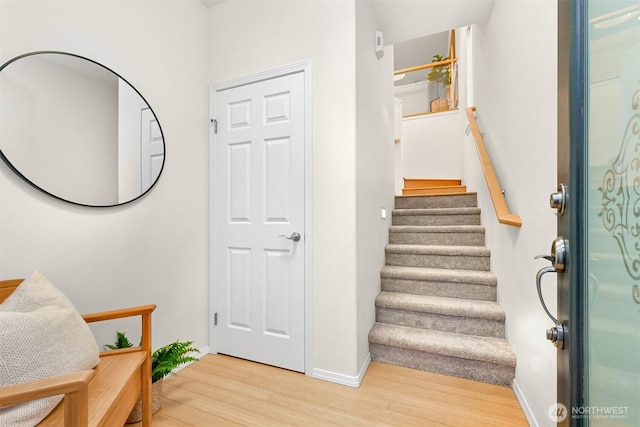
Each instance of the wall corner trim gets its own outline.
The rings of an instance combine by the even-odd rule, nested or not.
[[[351,376],[333,372],[315,368],[312,371],[310,376],[314,378],[323,380],[355,388],[359,387],[371,361],[371,355],[369,352],[361,367],[357,376]]]
[[[530,426],[533,427],[538,427],[539,425],[536,420],[527,401],[526,400],[515,378],[512,384],[512,388]]]

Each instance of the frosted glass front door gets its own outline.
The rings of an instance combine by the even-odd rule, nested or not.
[[[572,418],[593,426],[640,426],[640,1],[604,1],[588,0],[587,51],[587,107],[588,163],[587,180],[589,185],[587,223],[588,282],[586,288],[587,341],[585,347],[586,407],[572,409]]]

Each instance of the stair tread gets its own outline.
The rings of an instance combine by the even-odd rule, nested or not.
[[[477,206],[477,193],[456,190],[445,193],[398,195],[389,232],[390,243],[385,248],[387,264],[381,270],[382,290],[375,299],[377,321],[369,333],[373,357],[391,363],[508,386],[513,379],[516,363],[516,355],[504,336],[505,311],[496,301],[497,278],[490,270],[491,250],[485,246],[485,227],[480,224],[481,209]],[[418,191],[421,183],[414,183],[412,191]]]
[[[403,177],[404,186],[409,188],[415,185],[424,185],[433,187],[444,186],[462,185],[462,180],[458,178],[411,178]]]
[[[476,207],[456,207],[454,208],[420,208],[398,209],[394,209],[392,213],[395,215],[460,215],[477,215],[481,212],[480,208]]]
[[[383,291],[377,295],[375,302],[376,307],[382,307],[392,309],[424,313],[431,313],[452,316],[491,320],[501,321],[505,321],[505,312],[497,302],[465,299],[424,295],[417,295],[404,293],[390,292]]]
[[[415,197],[413,198],[432,197],[436,197],[449,196],[446,194],[431,194],[423,195],[410,194],[406,195],[395,195],[396,198],[410,198]],[[477,192],[461,192],[463,193],[458,193],[448,194],[451,196],[475,195],[477,195]]]
[[[470,207],[477,208],[477,193],[473,192],[462,192],[458,190],[455,192],[447,192],[451,194],[404,194],[395,196],[395,209],[416,209],[451,208]]]
[[[406,233],[485,233],[485,227],[480,225],[454,225],[432,226],[401,225],[393,225],[389,227],[389,232]]]
[[[386,324],[376,322],[369,334],[369,341],[373,343],[421,351],[471,360],[476,360],[514,367],[516,366],[516,357],[511,347],[506,340],[498,338],[470,335]]]
[[[462,191],[447,191],[440,189],[414,189],[402,190],[405,196],[411,196],[409,195],[420,196],[425,196],[429,195],[434,196],[450,196],[461,195],[466,194]]]
[[[490,257],[490,249],[483,246],[459,246],[437,245],[400,244],[388,244],[386,247],[386,253],[412,254],[431,255],[465,256]]]
[[[412,267],[384,265],[381,271],[381,277],[389,278],[413,280],[436,280],[448,282],[459,282],[479,284],[483,284],[491,286],[497,286],[497,277],[491,271],[468,270],[446,269],[419,267]]]

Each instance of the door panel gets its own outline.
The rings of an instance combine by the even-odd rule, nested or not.
[[[148,108],[142,108],[141,114],[141,192],[150,187],[158,177],[162,169],[164,161],[164,146],[163,139],[159,124],[152,111]]]
[[[234,284],[228,288],[228,305],[226,311],[228,318],[228,327],[250,331],[252,323],[251,318],[251,299],[252,294],[251,281],[252,272],[251,269],[252,262],[251,261],[252,255],[251,248],[228,248],[228,262],[227,277],[228,283]]]
[[[227,214],[229,223],[251,223],[252,179],[252,148],[251,141],[242,141],[229,144],[227,153],[228,157],[228,174],[227,178],[228,190],[227,194],[229,210]]]
[[[305,289],[304,284],[304,184],[304,72],[298,72],[216,92],[216,114],[218,122],[218,132],[215,142],[215,183],[216,235],[215,240],[218,313],[218,352],[298,371],[304,371]],[[294,237],[296,231],[302,238]]]
[[[273,224],[278,223],[286,223],[290,221],[290,217],[292,196],[290,192],[292,188],[290,165],[290,158],[291,146],[289,137],[283,137],[269,140],[265,140],[265,160],[264,175],[261,180],[264,184],[264,222]]]
[[[549,417],[560,426],[576,425],[571,416],[572,408],[585,407],[585,381],[582,345],[585,341],[584,291],[582,285],[587,274],[585,260],[586,224],[584,210],[586,195],[584,176],[586,170],[584,134],[584,71],[584,18],[585,5],[584,1],[559,0],[558,5],[558,129],[557,174],[558,182],[565,185],[566,195],[564,202],[556,205],[565,208],[558,210],[558,235],[564,237],[568,247],[568,254],[563,273],[557,274],[557,319],[565,328],[563,345],[557,345],[557,404],[549,409]]]

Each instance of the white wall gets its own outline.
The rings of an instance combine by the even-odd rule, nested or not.
[[[358,0],[356,4],[356,142],[357,259],[358,361],[361,365],[369,355],[368,333],[375,322],[375,298],[380,291],[380,271],[385,263],[385,246],[388,241],[388,228],[391,224],[391,212],[394,206],[394,146],[393,59],[393,46],[386,48],[383,57],[376,56],[374,42],[377,26],[369,3]],[[381,210],[386,209],[386,218],[382,218]]]
[[[462,164],[460,160],[462,156],[463,134],[460,128],[460,110],[427,115],[403,118],[402,123],[402,131],[403,135],[400,143],[402,151],[402,173],[404,178],[447,179],[460,179],[462,175]]]
[[[515,387],[533,425],[554,426],[547,414],[549,407],[556,402],[556,349],[545,338],[545,330],[552,325],[540,305],[535,288],[535,274],[546,262],[532,259],[536,255],[549,253],[551,243],[556,235],[556,218],[548,203],[549,194],[556,189],[557,73],[556,53],[557,23],[556,1],[552,0],[520,1],[496,0],[490,21],[473,27],[475,102],[480,125],[499,179],[506,192],[506,198],[511,211],[522,216],[523,225],[520,229],[498,224],[482,177],[475,147],[469,137],[464,146],[464,180],[471,191],[477,190],[482,211],[482,223],[486,226],[487,245],[492,250],[492,269],[498,278],[498,301],[506,309],[507,321],[506,336],[518,356]],[[547,275],[543,284],[545,297],[550,310],[555,313],[555,280],[552,275]]]
[[[131,86],[123,80],[119,78],[118,85],[118,169],[118,200],[122,202],[134,199],[148,188],[142,189],[141,152],[141,130],[142,125],[141,110],[147,108],[147,104]]]
[[[159,305],[153,321],[155,347],[178,338],[196,340],[196,346],[208,345],[208,85],[311,58],[313,81],[313,257],[314,368],[349,377],[357,377],[365,351],[365,332],[372,321],[371,297],[377,292],[378,266],[384,254],[374,247],[385,242],[379,208],[390,201],[393,180],[384,157],[387,137],[391,148],[393,135],[382,125],[367,154],[370,130],[360,127],[373,117],[386,121],[386,105],[356,113],[356,106],[387,95],[369,93],[355,81],[377,83],[385,65],[376,61],[374,75],[366,77],[359,67],[375,64],[366,49],[356,58],[356,46],[366,46],[365,36],[374,22],[365,8],[351,0],[324,2],[226,2],[208,10],[194,0],[112,2],[86,0],[27,2],[0,1],[0,60],[5,61],[23,52],[46,49],[71,51],[109,65],[140,90],[154,110],[163,128],[167,150],[166,167],[155,189],[139,201],[118,208],[90,209],[64,204],[34,190],[0,164],[0,278],[22,277],[39,267],[85,312],[153,302]],[[555,400],[555,350],[544,338],[544,330],[550,325],[538,303],[532,279],[540,265],[531,258],[538,253],[546,253],[555,234],[555,218],[548,206],[548,195],[555,187],[555,2],[551,0],[529,1],[497,1],[490,22],[477,27],[476,102],[493,153],[498,153],[498,176],[510,176],[505,185],[509,206],[525,220],[521,230],[497,224],[478,173],[476,154],[470,144],[464,144],[464,181],[478,188],[494,269],[499,279],[499,299],[507,311],[507,336],[518,354],[517,383],[539,426],[550,423],[545,412]],[[98,332],[98,341],[104,344],[115,328],[107,327]],[[547,297],[553,311],[553,289]],[[361,179],[378,180],[375,186]],[[360,27],[356,35],[356,10]]]
[[[436,87],[437,83],[424,80],[408,84],[396,86],[394,86],[394,95],[403,102],[403,115],[419,114],[431,111],[431,102],[438,97],[436,93]],[[440,96],[444,96],[443,92]]]
[[[402,194],[403,181],[402,170],[402,147],[401,143],[402,139],[402,125],[403,105],[401,100],[394,98],[394,176],[394,193],[398,195]]]
[[[96,60],[118,72],[140,91],[155,111],[165,133],[167,153],[165,170],[153,190],[140,200],[118,208],[84,208],[57,201],[35,190],[16,177],[4,164],[0,164],[0,278],[24,277],[39,267],[70,298],[82,313],[150,303],[158,304],[153,321],[154,348],[178,339],[193,339],[199,348],[208,345],[208,123],[206,7],[194,0],[172,1],[4,1],[0,3],[0,61],[4,62],[22,53],[44,49],[68,51]],[[116,325],[106,325],[98,330],[98,341],[101,345],[115,338]]]
[[[347,380],[357,376],[360,368],[358,364],[356,262],[356,141],[355,0],[325,1],[247,1],[221,3],[209,10],[209,45],[211,62],[209,83],[213,84],[311,59],[312,90],[313,200],[313,229],[311,233],[313,258],[313,370],[335,374]]]

